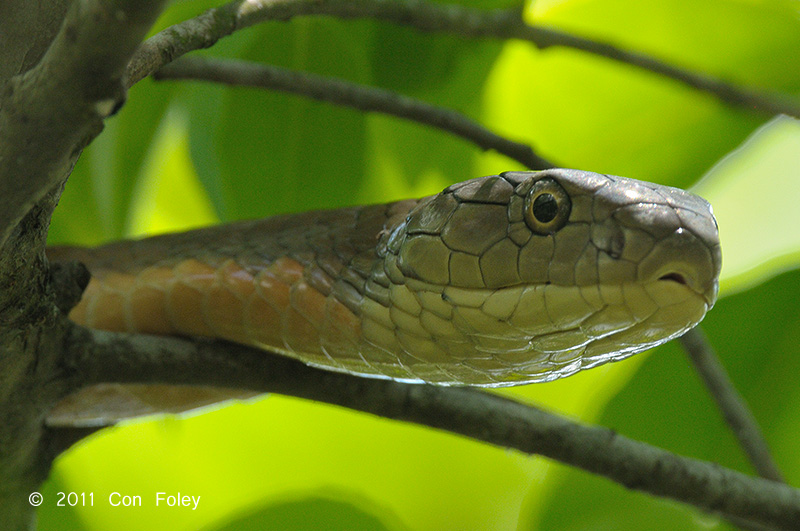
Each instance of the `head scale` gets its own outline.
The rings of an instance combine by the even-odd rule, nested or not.
[[[430,326],[430,341],[464,366],[463,381],[496,385],[553,379],[611,360],[620,359],[669,340],[697,324],[716,300],[721,259],[717,225],[707,201],[679,189],[634,180],[580,171],[558,169],[539,172],[510,172],[458,183],[421,202],[386,239],[383,270],[393,283],[415,294],[425,312],[437,313],[451,322],[453,330],[440,331]],[[475,382],[478,373],[485,375],[486,382]]]

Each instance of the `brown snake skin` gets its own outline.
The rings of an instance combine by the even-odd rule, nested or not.
[[[721,256],[716,223],[707,202],[684,191],[644,182],[574,170],[549,170],[542,172],[511,172],[458,183],[431,197],[386,204],[289,215],[106,245],[95,249],[60,247],[47,250],[53,261],[81,260],[94,275],[80,304],[69,315],[77,323],[101,329],[158,334],[217,337],[266,348],[324,368],[356,374],[435,383],[498,386],[550,380],[608,361],[620,359],[678,336],[699,322],[716,299]]]

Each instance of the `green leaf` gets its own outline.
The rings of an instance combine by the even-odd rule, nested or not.
[[[95,244],[125,236],[134,192],[138,185],[142,167],[156,132],[174,92],[170,87],[156,84],[150,81],[144,81],[132,89],[125,107],[118,115],[108,120],[104,132],[83,153],[72,174],[54,214],[49,237],[49,243],[70,243]]]
[[[131,195],[130,212],[126,230],[127,236],[138,236],[162,232],[187,230],[212,224],[218,221],[209,200],[194,171],[189,154],[186,118],[175,106],[166,116],[153,140],[151,150],[142,166],[136,189]]]
[[[208,528],[208,531],[270,531],[310,531],[322,529],[333,531],[387,531],[391,529],[405,529],[400,525],[389,527],[368,513],[349,503],[338,501],[327,496],[319,496],[273,504],[243,516],[234,518],[226,524],[219,527]]]
[[[345,205],[352,200],[353,191],[359,189],[363,178],[364,136],[364,116],[354,111],[291,96],[250,89],[231,89],[220,92],[203,90],[213,96],[211,113],[206,109],[210,101],[196,93],[191,102],[192,139],[201,139],[205,152],[193,151],[198,170],[223,218],[232,219],[258,217],[266,214]],[[368,69],[365,56],[365,29],[355,31],[329,21],[298,19],[290,25],[264,25],[252,30],[258,38],[251,38],[238,55],[243,58],[322,72],[347,67],[355,77],[365,78]]]
[[[722,290],[727,293],[749,287],[787,269],[796,267],[800,262],[800,231],[790,229],[800,226],[800,211],[797,207],[797,199],[800,195],[800,181],[797,177],[797,169],[800,165],[800,122],[781,116],[759,130],[739,149],[727,157],[708,174],[693,190],[711,201],[719,224],[724,256],[722,279]]]

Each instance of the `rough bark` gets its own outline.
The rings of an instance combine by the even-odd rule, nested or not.
[[[82,148],[102,130],[102,121],[124,101],[125,87],[123,78],[128,61],[159,12],[162,1],[130,2],[105,2],[99,1],[62,1],[37,3],[14,1],[0,3],[0,476],[0,522],[4,529],[27,529],[33,521],[33,509],[27,498],[47,476],[58,449],[50,432],[44,426],[44,418],[50,407],[68,391],[61,353],[70,324],[56,303],[64,300],[56,296],[44,252],[47,229],[61,190]]]

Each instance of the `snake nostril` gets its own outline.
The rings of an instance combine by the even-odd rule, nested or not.
[[[687,280],[684,276],[679,273],[675,272],[671,272],[661,276],[658,280],[671,281],[687,286],[689,285]]]

